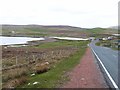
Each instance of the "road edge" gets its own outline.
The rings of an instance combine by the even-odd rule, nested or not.
[[[93,53],[97,59],[100,63],[100,64],[104,70],[108,77],[111,82],[115,88],[116,90],[120,90],[115,82],[106,68],[96,53],[93,49],[94,48],[90,47]],[[88,44],[88,46],[89,46],[89,45]]]

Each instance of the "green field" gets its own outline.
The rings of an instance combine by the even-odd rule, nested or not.
[[[87,41],[74,41],[62,40],[58,40],[60,41],[52,42],[45,43],[35,46],[32,47],[39,48],[51,48],[56,47],[67,46],[80,47],[84,45],[84,43],[85,45]]]

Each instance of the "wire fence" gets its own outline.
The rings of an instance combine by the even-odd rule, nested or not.
[[[2,61],[2,70],[8,70],[13,68],[20,67],[28,65],[32,63],[37,63],[46,61],[50,63],[54,63],[55,60],[59,60],[59,59],[67,57],[72,54],[79,49],[77,48],[70,47],[68,48],[61,48],[53,50],[42,52],[34,52],[30,53],[28,52],[23,54],[13,55],[9,56],[9,58],[3,58]]]

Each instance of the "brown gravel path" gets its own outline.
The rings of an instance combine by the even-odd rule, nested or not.
[[[80,64],[78,65],[70,72],[68,74],[70,78],[70,82],[69,80],[64,86],[63,84],[63,88],[108,88],[107,84],[106,84],[102,74],[97,64],[96,63],[90,48],[87,48],[86,52],[82,59],[81,60]]]

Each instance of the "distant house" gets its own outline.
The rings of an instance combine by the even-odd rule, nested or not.
[[[95,37],[89,37],[89,40],[93,41],[94,39],[95,41]]]
[[[13,34],[15,34],[15,31],[10,32]]]
[[[108,38],[102,38],[102,40],[108,40]]]
[[[113,36],[110,36],[106,39],[111,40],[113,39]]]

